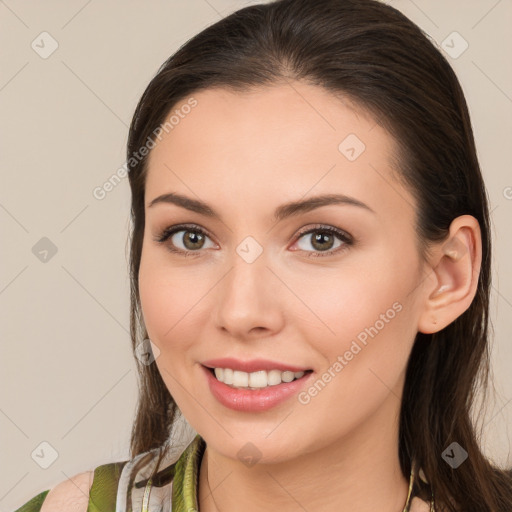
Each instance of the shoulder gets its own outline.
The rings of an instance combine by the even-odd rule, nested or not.
[[[61,482],[51,489],[50,489],[43,502],[40,512],[61,512],[64,510],[75,512],[86,512],[88,507],[89,499],[89,492],[93,482],[94,476],[94,471],[85,471]]]
[[[62,481],[52,488],[44,491],[35,496],[14,512],[60,512],[64,511],[75,512],[86,512],[92,502],[98,510],[114,510],[116,506],[116,500],[119,481],[124,467],[128,461],[113,462],[98,466],[94,470],[82,472],[72,477]]]
[[[418,497],[414,497],[411,502],[410,512],[429,512],[430,510],[430,505],[427,501],[422,500]]]

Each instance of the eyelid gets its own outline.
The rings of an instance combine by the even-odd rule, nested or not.
[[[319,231],[324,231],[331,232],[339,236],[347,239],[353,241],[353,237],[347,232],[340,228],[335,227],[327,224],[314,224],[314,225],[302,228],[297,234],[297,238],[299,238],[305,234],[308,234],[312,232]]]

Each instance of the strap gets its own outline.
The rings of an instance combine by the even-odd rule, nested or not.
[[[116,508],[116,500],[119,481],[123,467],[129,461],[121,461],[102,465],[95,468],[93,483],[90,490],[89,497],[89,504],[86,512],[113,512]]]
[[[172,490],[172,512],[189,512],[198,510],[197,498],[199,471],[200,465],[206,446],[204,439],[198,433],[193,441],[187,448],[176,464],[175,471],[175,484]]]

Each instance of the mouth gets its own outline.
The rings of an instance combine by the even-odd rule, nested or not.
[[[269,370],[260,370],[253,372],[247,372],[236,370],[229,368],[215,368],[202,365],[217,381],[234,389],[255,390],[260,390],[305,378],[314,371],[310,369],[295,372],[287,370],[283,371],[277,369]]]
[[[308,369],[292,368],[297,371],[272,369],[268,370],[257,370],[250,373],[229,368],[211,367],[200,364],[201,369],[206,379],[207,386],[213,398],[223,406],[238,412],[249,413],[262,413],[287,402],[294,396],[298,395],[303,389],[309,385],[314,377],[314,370]]]

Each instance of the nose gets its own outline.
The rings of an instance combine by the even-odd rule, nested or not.
[[[217,328],[227,333],[234,338],[242,340],[270,336],[280,331],[284,324],[284,314],[282,301],[283,293],[283,285],[268,266],[268,262],[263,253],[254,261],[250,263],[235,253],[230,270],[216,287],[217,291],[214,300],[214,312],[212,316]]]

